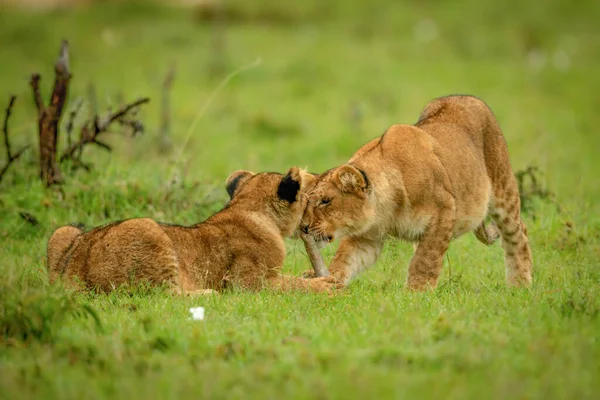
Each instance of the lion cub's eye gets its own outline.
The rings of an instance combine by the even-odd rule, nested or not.
[[[319,205],[325,206],[331,203],[331,199],[329,199],[323,198],[322,200],[321,198]]]

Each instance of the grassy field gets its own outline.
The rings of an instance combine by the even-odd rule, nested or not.
[[[13,166],[0,185],[0,398],[146,398],[388,398],[593,399],[600,390],[600,134],[600,77],[600,2],[476,1],[388,1],[281,2],[229,0],[221,59],[224,73],[210,73],[215,57],[212,24],[189,10],[140,5],[104,3],[80,9],[34,13],[0,9],[0,104],[18,95],[9,129],[14,148],[27,144],[37,147],[35,111],[28,82],[30,72],[41,72],[43,97],[49,97],[53,67],[61,38],[70,39],[72,76],[69,108],[95,84],[100,109],[147,95],[153,100],[140,114],[148,131],[134,140],[116,131],[106,140],[116,147],[112,153],[89,147],[82,157],[93,164],[92,172],[63,170],[68,182],[59,189],[45,190],[37,180],[37,151],[31,150]],[[525,216],[534,254],[534,284],[531,290],[509,290],[504,283],[503,251],[499,245],[487,248],[468,235],[451,244],[438,290],[420,295],[402,290],[412,246],[391,240],[377,263],[334,298],[326,295],[231,292],[205,299],[177,299],[158,289],[139,288],[135,293],[116,292],[109,295],[77,295],[48,284],[44,260],[47,236],[59,225],[78,221],[90,227],[117,219],[145,216],[174,223],[192,224],[217,211],[225,202],[224,178],[235,169],[284,171],[294,164],[319,172],[345,161],[360,145],[383,132],[390,124],[414,122],[429,99],[452,93],[469,93],[483,98],[495,112],[505,133],[515,171],[536,165],[542,172],[542,186],[553,193],[552,199],[533,198]],[[172,93],[172,153],[166,157],[157,151],[162,78],[172,64],[177,68]],[[297,274],[310,267],[300,242],[289,241],[284,271]],[[188,308],[199,305],[206,307],[206,321],[189,321]],[[80,124],[88,115],[87,101],[76,122]],[[36,217],[36,226],[20,217],[20,212]],[[329,261],[336,246],[323,251]]]

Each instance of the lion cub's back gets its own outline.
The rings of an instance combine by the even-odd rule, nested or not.
[[[492,182],[488,172],[488,160],[486,160],[486,149],[492,147],[496,144],[495,136],[501,135],[497,121],[486,103],[477,97],[465,95],[455,95],[435,99],[426,106],[417,125],[435,139],[437,143],[435,152],[444,166],[452,184],[452,190],[456,203],[456,216],[455,237],[459,236],[476,228],[487,214],[492,192]],[[502,139],[499,143],[505,147]]]
[[[135,281],[146,281],[156,284],[166,281],[171,283],[176,278],[178,269],[177,256],[171,240],[156,222],[150,219],[143,218],[128,220],[92,230],[77,237],[74,246],[64,263],[64,277],[71,279],[75,277],[90,287],[95,287],[107,291],[115,287]]]

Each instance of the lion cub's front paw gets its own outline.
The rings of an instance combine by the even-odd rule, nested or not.
[[[317,275],[315,271],[313,270],[307,270],[303,272],[301,276],[306,279],[313,279],[317,278]]]
[[[318,291],[322,291],[330,293],[334,289],[340,289],[344,288],[344,283],[331,276],[327,277],[317,277],[310,280],[310,285]]]

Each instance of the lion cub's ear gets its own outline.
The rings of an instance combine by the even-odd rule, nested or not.
[[[368,186],[368,182],[366,174],[357,168],[349,164],[344,164],[336,169],[333,174],[333,180],[341,191],[351,193],[359,194],[364,192]]]
[[[232,200],[236,190],[242,182],[246,181],[246,180],[254,175],[254,173],[248,171],[242,170],[238,170],[229,175],[229,176],[226,180],[226,190]]]
[[[282,179],[279,185],[277,194],[279,198],[293,204],[298,199],[298,195],[300,191],[305,189],[316,177],[315,175],[310,173],[303,169],[296,167],[292,167]]]

